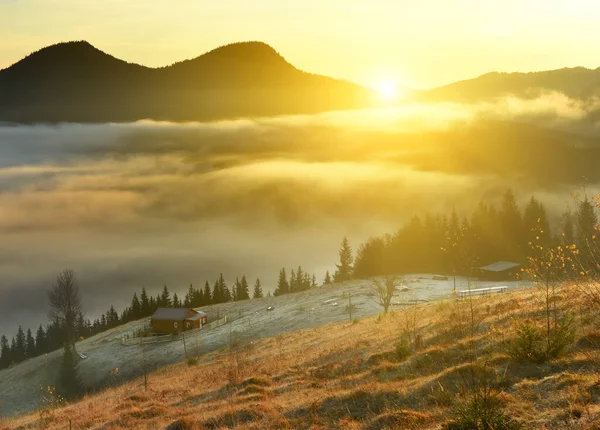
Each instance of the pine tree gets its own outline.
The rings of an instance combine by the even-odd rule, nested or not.
[[[289,286],[286,275],[285,268],[281,268],[279,275],[278,282],[275,292],[274,290],[274,295],[277,296],[281,295],[286,294],[289,292]]]
[[[250,298],[248,281],[247,280],[245,273],[242,277],[237,290],[238,300],[246,300]]]
[[[0,369],[8,368],[13,360],[12,359],[12,355],[10,346],[7,338],[3,334],[0,338]]]
[[[219,281],[219,279],[217,279],[214,284],[212,294],[212,303],[214,304],[218,304],[223,302],[223,295],[221,289],[221,285]]]
[[[561,234],[560,241],[562,245],[566,246],[570,246],[575,244],[575,234],[574,230],[575,230],[572,212],[568,208],[564,213],[562,217],[561,224]]]
[[[59,385],[58,383],[59,393],[66,399],[71,399],[83,394],[83,385],[78,373],[78,360],[74,351],[73,350],[71,345],[67,343],[64,347],[63,358],[59,373]]]
[[[600,270],[600,267],[597,267],[596,259],[600,257],[597,255],[599,246],[598,231],[598,221],[592,204],[587,197],[579,204],[577,215],[576,224],[576,242],[579,253],[578,259],[584,271],[589,272],[594,272]]]
[[[538,258],[543,249],[547,249],[552,244],[552,238],[549,224],[544,206],[532,196],[525,209],[523,219],[524,229],[525,233],[524,238],[528,256],[534,258]]]
[[[318,286],[315,274],[313,274],[311,279],[311,283],[310,288],[317,288]]]
[[[177,294],[178,293],[174,293],[172,302],[172,306],[175,308],[181,308],[181,303]]]
[[[289,284],[289,292],[294,292],[298,291],[298,284],[297,277],[293,268],[290,273]]]
[[[48,352],[46,343],[46,334],[42,325],[40,324],[36,333],[35,346],[36,344],[36,355],[40,355],[45,353]]]
[[[166,285],[164,285],[161,295],[161,303],[162,307],[172,307],[172,305],[173,305],[171,300],[169,291]]]
[[[258,277],[254,285],[253,298],[262,298],[263,296],[263,292],[260,280]]]
[[[231,293],[234,301],[242,300],[240,299],[239,293],[240,283],[239,278],[236,277],[236,279],[233,285]]]
[[[514,261],[518,262],[523,260],[525,253],[525,245],[521,245],[525,233],[521,216],[513,191],[509,189],[504,192],[501,208],[499,213],[500,229],[501,237],[496,238],[501,245],[502,259]]]
[[[26,338],[25,353],[27,358],[31,358],[37,356],[36,351],[35,339],[34,339],[32,334],[31,329],[28,328],[26,336]]]
[[[144,316],[149,316],[153,314],[156,311],[159,306],[154,297],[151,296],[148,301],[149,302],[148,307],[149,310],[147,315]]]
[[[222,274],[221,272],[219,279],[220,287],[220,289],[222,293],[222,302],[225,303],[232,301],[233,301],[233,298],[229,289],[226,283]]]
[[[327,285],[332,283],[332,280],[329,272],[327,269],[324,280],[324,285]]]
[[[305,274],[302,269],[299,265],[296,272],[296,291],[301,291],[307,289],[305,285]]]
[[[140,299],[140,312],[141,312],[140,316],[143,317],[150,316],[154,311],[154,310],[151,306],[145,287],[143,287],[141,292]]]
[[[131,303],[130,307],[131,311],[131,317],[129,317],[133,320],[136,320],[142,317],[142,305],[138,297],[136,292],[134,292]]]
[[[75,328],[77,335],[77,337],[81,338],[81,337],[85,338],[86,337],[85,326],[85,320],[82,312],[79,312],[76,321]]]
[[[341,282],[346,281],[352,279],[352,273],[353,269],[352,265],[353,261],[352,252],[348,239],[344,236],[339,252],[340,263],[336,265],[338,269],[334,275],[334,282]]]
[[[189,307],[196,307],[195,298],[196,293],[194,288],[192,284],[191,283],[184,299],[184,307],[188,308]]]
[[[16,338],[15,339],[15,345],[14,354],[13,356],[16,363],[23,361],[26,357],[26,337],[24,332],[21,326],[19,326]]]
[[[208,305],[214,302],[211,296],[210,286],[208,282],[208,281],[205,282],[204,291],[204,295],[203,293],[204,299],[204,304],[207,305]]]

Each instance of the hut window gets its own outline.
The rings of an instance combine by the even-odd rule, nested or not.
[[[187,322],[186,325],[188,329],[191,327],[191,323],[189,322]]]
[[[178,328],[178,323],[176,322],[174,322],[174,328]]]

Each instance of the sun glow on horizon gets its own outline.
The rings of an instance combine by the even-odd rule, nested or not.
[[[381,79],[374,87],[378,93],[381,100],[385,102],[391,102],[399,99],[401,95],[396,81],[389,79]]]

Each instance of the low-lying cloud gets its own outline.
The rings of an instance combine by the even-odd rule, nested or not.
[[[354,242],[395,228],[415,214],[456,209],[467,213],[480,198],[495,199],[505,188],[512,187],[524,198],[536,192],[560,210],[569,193],[584,182],[600,183],[600,170],[596,166],[600,153],[592,118],[595,107],[574,102],[559,94],[547,94],[535,100],[503,99],[496,103],[471,106],[453,104],[413,105],[388,109],[251,120],[247,119],[206,124],[177,124],[143,121],[133,124],[30,126],[0,127],[0,332],[12,333],[17,325],[45,320],[45,293],[57,272],[66,267],[75,268],[81,280],[87,310],[93,316],[111,304],[124,305],[133,291],[145,286],[155,293],[164,284],[182,292],[190,282],[201,284],[222,272],[231,280],[237,275],[259,276],[271,288],[279,267],[301,265],[321,277],[335,262],[339,239],[347,234]]]

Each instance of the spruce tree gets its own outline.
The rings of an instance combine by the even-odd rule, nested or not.
[[[82,394],[83,394],[83,385],[78,373],[78,359],[71,345],[68,343],[64,345],[63,356],[59,373],[59,384],[58,382],[59,393],[66,399],[72,399]]]
[[[222,272],[219,277],[220,289],[222,293],[222,302],[225,303],[229,302],[233,300],[233,298],[229,289],[225,281]]]
[[[324,285],[327,285],[332,283],[332,280],[329,272],[327,269],[324,279]]]
[[[289,286],[286,275],[285,268],[282,268],[280,271],[277,286],[274,292],[274,295],[277,296],[281,295],[286,294],[289,292]]]
[[[35,339],[34,338],[32,334],[31,329],[28,328],[26,336],[26,338],[25,353],[27,358],[32,358],[36,356],[37,356],[36,351]]]
[[[85,324],[85,320],[82,312],[79,312],[76,321],[75,327],[76,333],[78,338],[85,338],[86,334],[85,330],[86,328]]]
[[[346,281],[352,279],[353,264],[352,250],[349,243],[348,239],[344,236],[339,252],[340,263],[336,265],[338,269],[334,275],[334,282],[341,282]]]
[[[184,307],[194,307],[198,306],[195,302],[195,298],[196,293],[194,288],[192,284],[191,283],[184,299]]]
[[[237,290],[238,298],[238,300],[246,300],[250,298],[248,281],[247,280],[246,275],[244,274],[241,279]]]
[[[15,339],[14,359],[16,363],[23,361],[26,357],[26,337],[24,332],[21,326],[19,326],[16,338]]]
[[[12,355],[11,350],[8,339],[3,334],[0,338],[0,369],[8,368],[12,361]]]
[[[223,297],[221,289],[221,285],[219,281],[219,279],[217,279],[214,284],[212,294],[212,302],[213,304],[217,304],[222,303],[223,299]]]
[[[315,274],[313,274],[311,279],[311,283],[310,288],[317,288],[318,286]]]
[[[253,298],[262,298],[263,296],[263,292],[260,280],[258,277],[254,285]]]
[[[181,307],[181,303],[177,294],[178,293],[174,293],[172,302],[172,306],[175,308],[179,308]]]
[[[40,355],[45,353],[48,352],[46,344],[46,334],[42,325],[40,324],[36,333],[35,346],[36,344],[36,355]]]
[[[236,301],[241,300],[239,293],[240,283],[239,278],[236,277],[236,279],[233,285],[231,293],[233,300]]]
[[[578,259],[584,271],[591,273],[598,271],[600,267],[597,267],[597,261],[600,257],[598,254],[599,243],[598,230],[598,222],[593,205],[586,197],[579,205],[577,214],[576,225],[576,242],[579,253]]]
[[[161,295],[161,306],[164,307],[172,307],[172,303],[169,291],[166,285],[164,285]]]
[[[500,258],[517,262],[523,261],[525,253],[525,245],[521,243],[525,232],[521,216],[513,191],[509,189],[504,192],[501,208],[499,214],[500,229],[501,237],[494,237],[501,245],[500,249],[501,253]]]
[[[298,283],[296,274],[293,268],[290,273],[289,282],[289,292],[294,292],[298,291]]]
[[[140,299],[140,307],[141,315],[139,316],[143,317],[150,316],[153,312],[154,311],[151,307],[149,298],[145,289],[145,287],[143,287],[141,292]]]
[[[562,245],[566,246],[570,246],[576,243],[575,238],[575,230],[572,212],[568,208],[563,214],[561,221],[561,234],[560,241]]]
[[[131,316],[129,317],[133,320],[141,319],[142,315],[142,305],[138,297],[136,292],[134,292],[131,303],[130,307],[131,311]]]
[[[206,282],[205,282],[204,291],[204,295],[203,293],[204,299],[204,305],[208,305],[214,302],[211,296],[210,286],[207,280]]]

